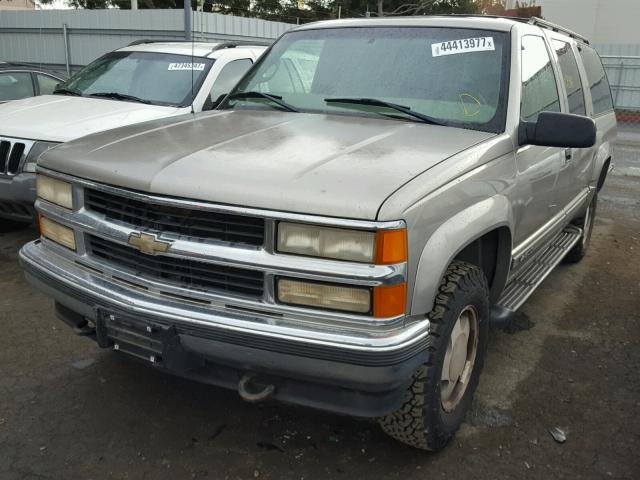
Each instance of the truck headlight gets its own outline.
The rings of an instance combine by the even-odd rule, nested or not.
[[[36,171],[36,166],[38,157],[43,153],[48,150],[60,144],[56,142],[36,141],[32,146],[30,150],[25,159],[25,161],[22,172],[33,173]]]
[[[399,316],[405,313],[406,305],[406,283],[388,286],[366,287],[360,287],[349,285],[321,283],[289,278],[280,278],[277,282],[277,298],[280,303],[299,306],[335,310],[359,314],[366,314],[378,318],[387,318]]]
[[[76,251],[75,232],[70,228],[60,224],[43,216],[39,216],[39,224],[40,232],[42,236],[72,250]]]
[[[39,173],[36,177],[36,183],[37,197],[66,208],[71,209],[73,208],[72,186],[70,183],[47,176]]]
[[[392,230],[364,231],[295,223],[280,222],[278,226],[277,241],[277,252],[365,263],[387,264],[403,262],[407,260],[407,246],[406,229]]]

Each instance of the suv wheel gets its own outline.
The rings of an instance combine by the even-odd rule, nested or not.
[[[576,225],[582,228],[583,232],[581,238],[571,250],[567,254],[564,259],[565,262],[572,263],[577,263],[585,256],[589,246],[595,220],[597,208],[597,191],[593,196],[584,216],[574,223]]]
[[[381,428],[392,437],[406,444],[422,449],[434,451],[442,449],[457,431],[471,406],[472,396],[477,386],[484,361],[488,339],[489,293],[486,278],[477,266],[455,260],[449,267],[440,286],[433,311],[429,314],[431,325],[431,341],[429,362],[421,366],[415,374],[411,385],[407,391],[405,403],[396,411],[380,420]]]
[[[26,228],[30,225],[30,223],[17,221],[6,219],[0,218],[0,233],[6,233]]]

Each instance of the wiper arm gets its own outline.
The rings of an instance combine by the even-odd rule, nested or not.
[[[439,121],[434,118],[427,115],[416,112],[405,106],[372,98],[326,98],[323,100],[327,103],[336,103],[360,105],[364,105],[384,107],[400,112],[420,120],[425,123],[436,125],[445,125],[444,123]]]
[[[263,98],[267,99],[288,111],[293,112],[298,112],[298,110],[289,104],[282,100],[281,96],[269,94],[261,92],[255,91],[247,91],[245,92],[237,92],[229,95],[228,99],[232,100],[233,99],[248,99]]]
[[[59,87],[55,89],[54,88],[53,94],[59,94],[73,96],[82,96],[82,93],[78,90],[65,87]]]
[[[98,92],[87,95],[91,97],[96,97],[109,98],[118,100],[133,101],[146,104],[151,104],[152,102],[135,96],[114,92]]]

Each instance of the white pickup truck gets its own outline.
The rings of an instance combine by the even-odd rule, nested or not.
[[[238,42],[215,43],[161,42],[141,40],[100,57],[71,78],[57,87],[53,94],[13,101],[0,105],[0,218],[5,229],[31,222],[34,214],[33,205],[35,201],[35,161],[40,154],[60,143],[70,141],[89,134],[146,121],[212,109],[235,84],[265,50],[266,46],[242,44]]]

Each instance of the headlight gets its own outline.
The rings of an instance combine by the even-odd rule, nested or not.
[[[23,168],[23,172],[27,172],[32,173],[36,171],[36,163],[39,156],[46,151],[60,144],[55,142],[36,141],[32,146],[30,150],[25,159],[25,162]]]
[[[41,235],[63,246],[75,251],[76,250],[75,235],[73,230],[43,216],[39,216],[39,226]]]
[[[376,232],[336,228],[312,225],[282,222],[278,224],[277,247],[278,252],[357,262],[383,264],[400,263],[407,260],[407,246],[406,229],[392,230],[380,230]]]
[[[357,288],[335,285],[315,283],[285,279],[278,280],[278,298],[281,303],[337,310],[359,313],[368,313],[371,309],[371,291],[367,288]]]
[[[336,310],[359,314],[367,314],[377,318],[387,318],[399,316],[405,313],[406,305],[406,283],[391,286],[359,287],[349,285],[329,284],[292,279],[280,278],[277,282],[277,298],[280,303],[306,307]]]
[[[36,188],[38,197],[45,200],[66,208],[73,209],[72,187],[70,183],[40,174],[36,178]]]

